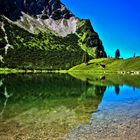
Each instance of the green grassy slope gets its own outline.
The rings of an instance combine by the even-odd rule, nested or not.
[[[137,58],[132,58],[124,60],[125,59],[113,59],[105,58],[95,59],[88,62],[88,64],[84,63],[81,64],[74,67],[69,70],[70,71],[82,71],[84,73],[85,71],[85,73],[89,71],[93,71],[97,73],[102,73],[107,72],[111,73],[111,72],[115,73],[113,72],[120,72],[122,71],[127,72],[136,71],[140,71],[140,57],[135,57]]]
[[[140,57],[135,57],[137,58],[132,58],[124,60],[122,59],[115,59],[103,58],[91,60],[88,64],[84,63],[83,63],[72,68],[68,71],[69,74],[74,77],[81,80],[89,82],[90,84],[103,86],[110,85],[115,85],[117,86],[121,84],[125,84],[136,87],[140,87]],[[105,65],[105,67],[104,68],[100,65]]]

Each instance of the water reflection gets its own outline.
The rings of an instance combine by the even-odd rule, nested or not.
[[[71,131],[72,132],[67,135],[66,134],[66,139],[72,140],[79,139],[98,140],[98,139],[109,140],[139,140],[140,136],[140,89],[128,86],[122,85],[124,86],[109,86],[105,92],[101,102],[98,107],[98,108],[94,114],[92,115],[90,123],[87,124],[89,125],[81,125],[81,127],[77,127]]]
[[[140,135],[140,108],[139,110],[140,102],[140,76],[130,76],[126,75],[122,76],[116,75],[96,75],[92,77],[85,75],[81,79],[76,75],[74,75],[77,79],[65,74],[64,75],[58,74],[19,74],[17,75],[0,75],[0,139],[29,139],[33,140],[44,139],[67,139],[74,140],[81,139],[96,140],[100,139],[107,140],[113,139],[118,140],[128,140],[139,139]]]
[[[106,86],[94,86],[90,84],[86,81],[84,82],[73,78],[67,75],[51,74],[44,75],[40,74],[34,74],[30,75],[26,74],[16,75],[0,75],[0,117],[1,115],[0,122],[0,139],[45,139],[60,139],[73,128],[80,124],[84,124],[88,123],[90,119],[92,114],[97,108],[99,104],[106,89]]]
[[[7,91],[7,90],[6,86],[4,89],[4,93],[3,94],[5,97],[5,102],[4,100],[2,111],[1,110],[0,115],[1,119],[3,119],[3,115],[7,104],[8,100],[12,95],[12,94],[9,95]]]
[[[120,88],[118,84],[116,87],[115,85],[115,93],[118,95],[120,92]]]

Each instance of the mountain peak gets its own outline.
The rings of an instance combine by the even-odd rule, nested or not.
[[[35,17],[40,16],[40,18],[44,19],[51,18],[56,20],[61,19],[63,18],[68,19],[74,15],[59,1],[61,0],[3,0],[5,1],[0,0],[0,14],[2,14],[14,21],[20,18],[21,15],[22,17],[22,12],[23,12],[30,15]]]
[[[67,36],[67,35],[75,32],[76,30],[76,25],[77,19],[60,1],[61,0],[6,0],[2,2],[1,1],[3,0],[0,0],[0,15],[3,15],[14,22],[19,26],[31,32],[31,33],[35,33],[41,30],[46,32],[46,28],[50,29],[55,35],[62,36]]]

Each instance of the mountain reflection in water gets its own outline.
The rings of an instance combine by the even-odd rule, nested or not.
[[[0,139],[32,139],[36,140],[41,139],[60,139],[73,128],[80,124],[84,124],[88,123],[93,113],[97,108],[99,104],[106,89],[106,86],[94,86],[90,84],[86,81],[85,82],[75,79],[68,75],[52,74],[18,74],[16,75],[13,74],[9,75],[1,75],[0,78]]]

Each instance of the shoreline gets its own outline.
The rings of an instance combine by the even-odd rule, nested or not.
[[[4,68],[0,68],[0,74],[9,74],[24,73],[64,73],[62,74],[69,73],[67,74],[73,73],[90,74],[91,72],[93,73],[94,71],[94,74],[116,74],[123,75],[127,74],[136,75],[140,75],[140,71],[133,71],[135,70],[129,71],[115,71],[103,70],[105,71],[101,70],[103,71],[99,70],[100,71],[95,70],[91,69],[93,70],[69,70],[71,69],[67,70],[32,70],[26,69],[28,70],[18,69]]]
[[[16,69],[4,68],[0,68],[0,74],[10,74],[23,73],[67,73],[68,70],[30,70]]]
[[[44,69],[22,69],[14,68],[16,69],[8,68],[0,68],[0,74],[20,73],[69,73],[67,74],[74,73],[78,73],[82,75],[92,75],[90,76],[97,74],[119,74],[123,75],[127,74],[136,75],[140,75],[140,57],[135,57],[137,58],[131,58],[123,60],[123,59],[106,58],[102,58],[94,59],[91,60],[87,63],[82,63],[78,65],[74,66],[71,68],[64,70],[60,69],[62,70]]]

